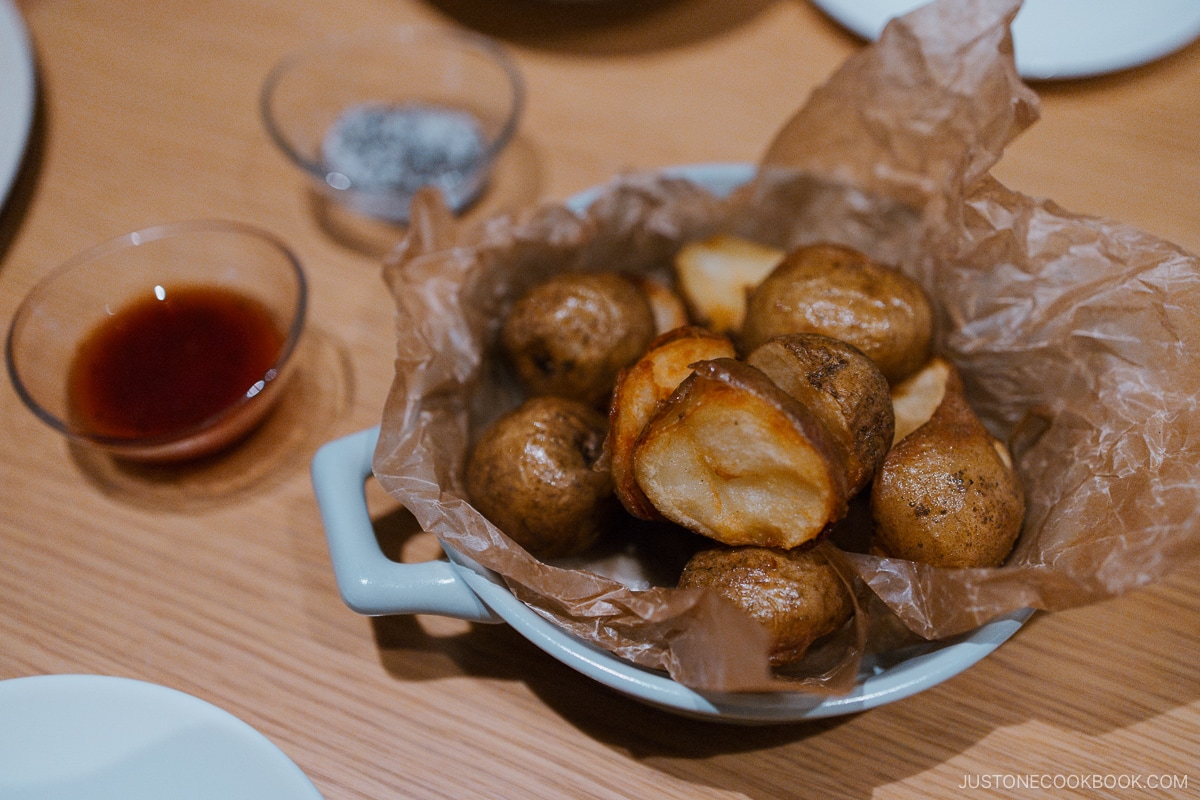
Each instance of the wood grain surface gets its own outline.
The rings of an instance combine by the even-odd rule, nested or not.
[[[809,724],[745,728],[689,721],[618,696],[556,662],[509,629],[431,617],[360,618],[340,601],[307,469],[319,444],[377,423],[392,374],[393,314],[379,275],[380,256],[400,235],[396,229],[348,217],[317,200],[262,130],[257,95],[267,71],[284,53],[327,34],[415,21],[471,28],[503,41],[529,82],[527,113],[474,217],[574,193],[626,170],[695,162],[756,160],[783,122],[860,43],[802,0],[667,0],[578,6],[528,0],[105,0],[16,0],[34,42],[39,103],[27,157],[0,219],[0,318],[6,327],[23,295],[52,267],[92,244],[153,223],[201,217],[233,218],[270,229],[294,247],[311,281],[310,323],[296,383],[265,428],[238,450],[211,462],[180,469],[134,468],[73,448],[25,409],[7,380],[0,389],[0,679],[52,673],[98,673],[143,679],[189,692],[239,716],[285,750],[328,800],[395,798],[670,798],[1187,797],[1200,795],[1200,578],[1194,566],[1126,597],[1034,619],[989,659],[929,691],[868,712]],[[1200,44],[1158,62],[1102,78],[1037,85],[1043,118],[1013,144],[994,174],[1008,186],[1077,211],[1115,217],[1200,252]],[[430,558],[437,547],[380,489],[368,492],[381,535],[406,559]],[[1067,791],[1010,785],[1026,775],[1138,777],[1142,786],[1091,784]],[[1173,776],[1173,788],[1148,788],[1148,776]]]

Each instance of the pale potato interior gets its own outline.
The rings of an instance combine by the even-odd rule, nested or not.
[[[714,331],[722,333],[737,332],[741,327],[744,319],[747,293],[755,287],[775,268],[785,255],[784,251],[733,236],[722,234],[687,244],[678,253],[675,261],[676,277],[680,292],[698,320]]]
[[[637,438],[659,407],[692,371],[691,364],[707,359],[734,356],[733,344],[726,339],[714,337],[677,339],[649,351],[618,380],[610,412],[611,427],[608,440],[615,492],[625,507],[637,516],[654,517],[654,512],[648,508],[632,474],[633,453]]]
[[[917,372],[894,387],[891,392],[895,421],[895,431],[892,443],[898,442],[910,433],[926,423],[943,400],[950,371],[950,365],[941,358],[934,358]]]
[[[636,456],[638,484],[663,515],[723,543],[794,547],[816,536],[827,522],[835,492],[827,461],[783,412],[768,403],[726,386],[706,392],[705,401],[689,403],[684,413],[643,441]]]

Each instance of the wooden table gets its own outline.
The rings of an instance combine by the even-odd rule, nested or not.
[[[987,660],[928,692],[858,715],[807,724],[749,728],[692,722],[615,695],[564,667],[504,626],[474,626],[438,617],[357,617],[339,600],[307,469],[319,444],[377,423],[392,374],[392,307],[380,281],[379,260],[397,231],[328,213],[269,141],[257,116],[258,89],[268,69],[284,53],[325,34],[412,21],[471,27],[505,41],[528,77],[528,113],[475,217],[545,198],[563,198],[623,170],[692,162],[756,160],[781,124],[860,43],[801,0],[688,0],[578,9],[523,0],[347,0],[307,4],[272,0],[17,0],[36,48],[40,101],[27,160],[0,219],[0,316],[6,326],[21,298],[51,267],[96,242],[158,222],[200,217],[241,219],[270,229],[294,246],[311,280],[311,317],[298,385],[266,428],[240,449],[213,464],[174,472],[122,468],[71,448],[23,407],[7,380],[0,390],[0,678],[56,673],[99,673],[143,679],[192,693],[241,717],[283,748],[329,800],[394,797],[679,798],[1062,796],[1064,792],[1002,788],[1020,776],[1170,776],[1187,789],[1079,789],[1075,796],[1182,797],[1200,793],[1200,581],[1194,568],[1117,600],[1035,619]],[[1200,44],[1151,65],[1094,80],[1040,84],[1043,119],[1014,144],[994,174],[1030,195],[1053,197],[1068,209],[1122,219],[1199,252]],[[437,549],[380,490],[369,490],[372,512],[405,559],[428,558]]]

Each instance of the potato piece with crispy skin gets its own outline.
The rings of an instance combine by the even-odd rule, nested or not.
[[[700,363],[645,427],[634,450],[634,476],[646,497],[665,518],[705,536],[732,546],[746,544],[791,548],[815,538],[831,522],[845,514],[847,506],[846,469],[839,450],[821,421],[757,369],[734,359],[716,359]]]
[[[898,382],[924,364],[929,356],[932,333],[932,308],[921,286],[897,270],[879,265],[858,251],[837,245],[817,244],[792,250],[749,296],[740,343],[747,352],[776,336],[800,332],[822,333],[854,345],[874,360],[890,383]]]
[[[784,251],[727,234],[719,234],[686,244],[677,253],[674,263],[677,284],[695,322],[719,333],[735,333],[740,330],[744,318],[747,294],[783,259]]]
[[[781,666],[800,661],[814,641],[841,628],[852,615],[854,607],[849,590],[839,575],[817,548],[786,550],[758,547],[718,547],[697,552],[687,563],[678,582],[680,588],[709,588],[736,605],[769,631],[773,643],[769,658],[772,665]]]
[[[827,427],[842,450],[848,471],[848,490],[852,496],[868,483],[891,446],[893,436],[894,420],[888,382],[874,362],[851,344],[821,334],[803,333],[777,337],[761,345],[747,356],[746,362],[760,369],[781,388],[811,410]]]
[[[1006,447],[990,434],[968,404],[958,372],[950,368],[943,397],[930,419],[896,444],[885,459],[872,485],[871,506],[875,529],[874,549],[885,555],[947,568],[991,567],[1000,565],[1009,554],[1022,528],[1025,506],[1023,487]]]
[[[558,273],[533,287],[518,300],[503,322],[500,338],[503,349],[529,394],[560,396],[578,400],[605,409],[618,371],[637,359],[655,335],[655,321],[652,308],[644,293],[627,276],[614,272]]]
[[[646,520],[661,519],[660,515],[648,501],[635,480],[633,470],[633,453],[639,435],[658,409],[692,371],[692,364],[709,359],[735,356],[733,343],[726,337],[696,326],[688,326],[671,330],[657,337],[638,361],[620,373],[616,382],[609,414],[609,430],[606,444],[611,460],[611,469],[615,493],[627,510],[635,516]]]
[[[898,442],[929,420],[942,400],[952,367],[950,363],[940,357],[934,357],[916,372],[891,388],[891,393],[895,422],[893,443]]]
[[[473,448],[466,467],[466,486],[472,505],[501,530],[535,556],[548,557],[578,554],[592,545],[601,534],[615,506],[609,472],[594,467],[601,455],[606,429],[605,416],[585,403],[558,397],[533,397],[498,420],[487,429]]]

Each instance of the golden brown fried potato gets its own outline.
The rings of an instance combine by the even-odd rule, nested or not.
[[[680,295],[664,283],[646,276],[630,274],[628,276],[641,290],[649,302],[654,315],[656,334],[660,335],[676,328],[689,325],[690,319],[686,305]]]
[[[892,402],[895,420],[894,443],[899,441],[929,420],[942,400],[952,367],[950,363],[939,357],[934,357],[917,371],[891,389]]]
[[[853,604],[848,589],[836,571],[816,549],[785,550],[757,547],[719,547],[698,552],[687,564],[679,580],[679,588],[705,587],[716,591],[769,630],[772,639],[771,664],[780,666],[799,661],[814,641],[841,628],[853,614]]]
[[[801,333],[777,337],[759,346],[747,356],[746,362],[762,371],[781,388],[811,410],[826,426],[841,449],[847,468],[848,491],[853,495],[867,485],[892,444],[894,421],[888,382],[874,362],[851,344],[821,334]]]
[[[873,483],[871,497],[876,550],[885,555],[950,568],[992,567],[1001,564],[1010,552],[1021,529],[1025,508],[1023,488],[1006,447],[989,433],[968,404],[958,372],[950,368],[943,397],[930,420],[899,441],[888,454]]]
[[[489,427],[472,450],[466,469],[466,487],[473,506],[517,543],[538,557],[576,555],[591,546],[599,537],[614,506],[610,473],[594,468],[601,454],[607,426],[604,415],[581,402],[557,397],[533,397]]]
[[[858,251],[832,244],[817,244],[792,250],[749,296],[740,342],[746,352],[779,335],[801,332],[821,333],[853,344],[874,360],[890,383],[899,382],[928,360],[932,330],[932,308],[921,286],[898,271],[879,265]]]
[[[633,470],[633,455],[636,442],[644,427],[661,405],[692,371],[692,364],[709,359],[735,356],[734,346],[728,338],[696,326],[672,329],[656,338],[637,362],[620,373],[615,386],[609,414],[609,431],[606,445],[611,458],[611,469],[616,496],[631,514],[643,519],[661,519],[660,515],[648,501],[635,480]]]
[[[677,284],[695,322],[719,333],[736,333],[742,326],[748,292],[760,283],[784,256],[784,251],[731,235],[720,234],[687,244],[677,253],[674,264]]]
[[[827,524],[843,515],[847,507],[846,468],[837,446],[821,421],[757,369],[734,359],[716,359],[700,363],[645,427],[634,450],[634,478],[652,505],[667,519],[710,538],[731,545],[747,544],[791,548],[815,538]]]
[[[567,397],[606,409],[617,372],[638,358],[655,335],[655,321],[652,308],[644,293],[630,279],[616,272],[560,273],[533,287],[517,301],[501,327],[501,345],[529,394]]]

